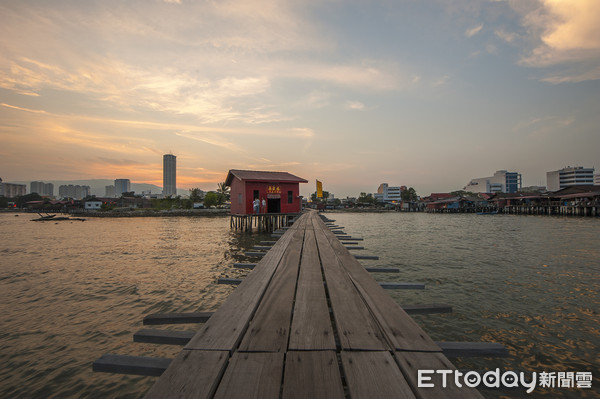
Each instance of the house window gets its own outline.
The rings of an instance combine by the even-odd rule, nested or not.
[[[292,191],[288,191],[288,204],[292,204],[293,202],[293,193]]]
[[[243,204],[243,197],[242,193],[238,193],[238,204]]]
[[[259,197],[259,190],[254,190],[253,193],[253,199],[258,199]]]

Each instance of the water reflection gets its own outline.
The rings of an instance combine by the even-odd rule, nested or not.
[[[41,224],[0,213],[0,253],[2,257],[0,269],[0,290],[4,298],[1,307],[3,318],[0,334],[0,397],[141,397],[153,382],[154,378],[92,373],[91,362],[106,352],[145,356],[174,357],[181,348],[164,345],[134,344],[131,335],[142,327],[141,321],[144,315],[155,312],[208,311],[216,310],[234,288],[216,284],[217,278],[240,272],[232,267],[233,261],[244,260],[243,253],[266,237],[230,231],[227,217],[201,218],[149,218],[89,219],[84,223]],[[198,328],[193,325],[166,328]]]

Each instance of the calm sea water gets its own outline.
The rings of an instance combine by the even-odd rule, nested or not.
[[[231,232],[228,217],[88,219],[84,222],[30,222],[31,215],[0,214],[0,311],[0,398],[142,397],[156,379],[91,372],[91,362],[105,353],[174,357],[180,347],[132,343],[132,334],[142,327],[142,317],[152,312],[215,311],[234,288],[216,284],[216,278],[240,276],[246,272],[231,268],[234,262],[244,260],[243,252],[269,236]],[[415,316],[416,320],[436,341],[499,341],[511,350],[509,358],[452,359],[459,368],[535,371],[591,371],[594,376],[593,389],[536,390],[530,397],[599,397],[600,335],[600,220],[590,219],[497,215],[362,214],[330,213],[347,232],[364,238],[365,253],[380,255],[380,261],[362,261],[366,264],[401,268],[400,275],[374,274],[376,280],[425,282],[426,291],[387,291],[400,303],[449,303],[455,308],[452,314]],[[486,392],[486,397],[522,397],[521,392]],[[195,325],[169,327],[195,329]]]

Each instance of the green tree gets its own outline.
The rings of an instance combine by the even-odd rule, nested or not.
[[[218,196],[218,204],[222,204],[229,200],[230,198],[230,189],[226,184],[226,182],[222,182],[218,184],[217,194]]]
[[[207,192],[204,198],[204,204],[205,208],[208,208],[212,206],[216,206],[218,203],[219,198],[218,197],[217,193],[213,192],[209,192],[208,194]]]
[[[411,187],[407,189],[402,191],[401,196],[402,201],[411,202],[417,201],[418,197],[416,191]]]
[[[202,190],[198,188],[192,188],[194,189],[190,189],[190,200],[193,202],[199,202],[203,200],[204,194]]]
[[[367,204],[373,204],[375,203],[375,199],[371,193],[368,194],[364,192],[361,192],[357,200],[358,203]]]

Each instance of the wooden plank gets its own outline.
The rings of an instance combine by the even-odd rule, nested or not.
[[[365,270],[371,273],[399,273],[400,270],[397,268],[376,267],[375,267],[366,267]]]
[[[349,250],[362,250],[366,249],[362,246],[361,246],[350,245],[345,247]]]
[[[385,289],[424,289],[425,285],[421,283],[398,282],[397,282],[378,282],[381,287]]]
[[[282,399],[341,399],[345,397],[337,357],[335,351],[289,351],[286,356]]]
[[[249,399],[253,398],[260,399],[275,399],[279,398],[284,364],[284,353],[257,353],[237,352],[232,356],[230,364],[225,373],[215,395],[215,399]]]
[[[401,350],[441,352],[442,351],[435,343],[397,303],[388,295],[384,291],[359,262],[348,252],[334,235],[326,230],[319,220],[314,220],[322,226],[320,230],[326,237],[335,253],[340,259],[344,268],[348,271],[354,284],[385,334],[386,338],[395,349]]]
[[[401,305],[402,309],[408,314],[421,314],[442,313],[452,313],[452,306],[444,304],[413,304],[411,305]]]
[[[245,251],[245,256],[250,257],[263,257],[268,253],[264,252],[248,251],[246,253]]]
[[[151,314],[144,317],[143,322],[144,325],[152,325],[175,324],[201,323],[205,322],[212,316],[213,312],[189,312],[185,313],[161,313]]]
[[[506,357],[509,353],[507,349],[500,343],[488,342],[442,342],[438,341],[437,344],[443,350],[443,354],[448,357]]]
[[[267,251],[271,249],[273,247],[271,246],[267,246],[255,245],[257,246],[253,246],[253,250],[265,250]]]
[[[248,275],[237,289],[231,293],[222,305],[204,325],[185,347],[189,349],[224,350],[232,351],[239,343],[248,326],[250,320],[254,314],[263,295],[293,236],[296,226],[300,227],[303,219],[301,217],[286,233]]]
[[[238,285],[242,283],[243,281],[243,279],[230,278],[220,278],[217,280],[217,284],[221,284]]]
[[[191,338],[195,335],[196,331],[167,330],[147,329],[142,329],[134,334],[133,339],[134,342],[159,344],[180,345],[184,345],[188,343]]]
[[[212,397],[222,376],[228,361],[229,356],[229,352],[225,351],[216,351],[182,350],[163,374],[159,380],[154,384],[145,396],[146,399],[180,398],[197,398],[199,399]]]
[[[315,235],[323,269],[340,344],[343,349],[368,350],[384,350],[388,348],[384,337],[372,315],[346,272],[342,266],[327,239],[324,230],[315,226]],[[317,221],[316,217],[313,222]]]
[[[426,375],[431,377],[431,381],[425,381],[428,383],[433,383],[434,387],[418,387],[418,376],[419,370],[456,370],[455,366],[444,356],[440,353],[412,352],[397,352],[394,353],[394,358],[402,371],[413,391],[418,393],[419,397],[425,399],[472,399],[482,399],[483,397],[476,389],[466,387],[463,383],[461,388],[456,386],[453,378],[446,378],[446,388],[443,387],[442,374],[435,373]]]
[[[335,340],[328,308],[320,262],[314,230],[306,229],[301,264],[293,315],[289,345],[288,350],[336,350]]]
[[[416,398],[408,383],[389,352],[385,351],[369,351],[365,352],[361,351],[354,352],[342,351],[341,357],[349,393],[352,398],[365,398],[374,399],[379,398],[383,399],[392,398]]]
[[[260,241],[260,244],[263,245],[267,245],[271,246],[275,244],[278,241]]]
[[[254,269],[254,268],[256,265],[256,263],[234,263],[234,265],[232,265],[236,268],[249,269]]]
[[[106,354],[93,362],[92,369],[96,372],[102,372],[137,375],[148,376],[160,376],[171,363],[171,359],[151,357],[134,356],[111,354]]]
[[[379,260],[379,258],[378,256],[370,255],[354,255],[355,260],[356,259],[367,260]]]
[[[280,265],[275,273],[267,291],[258,308],[243,339],[238,351],[249,351],[254,352],[259,351],[276,352],[285,351],[287,347],[290,324],[292,313],[296,282],[297,280],[304,235],[304,229],[298,228],[293,231],[294,236],[283,256]]]

